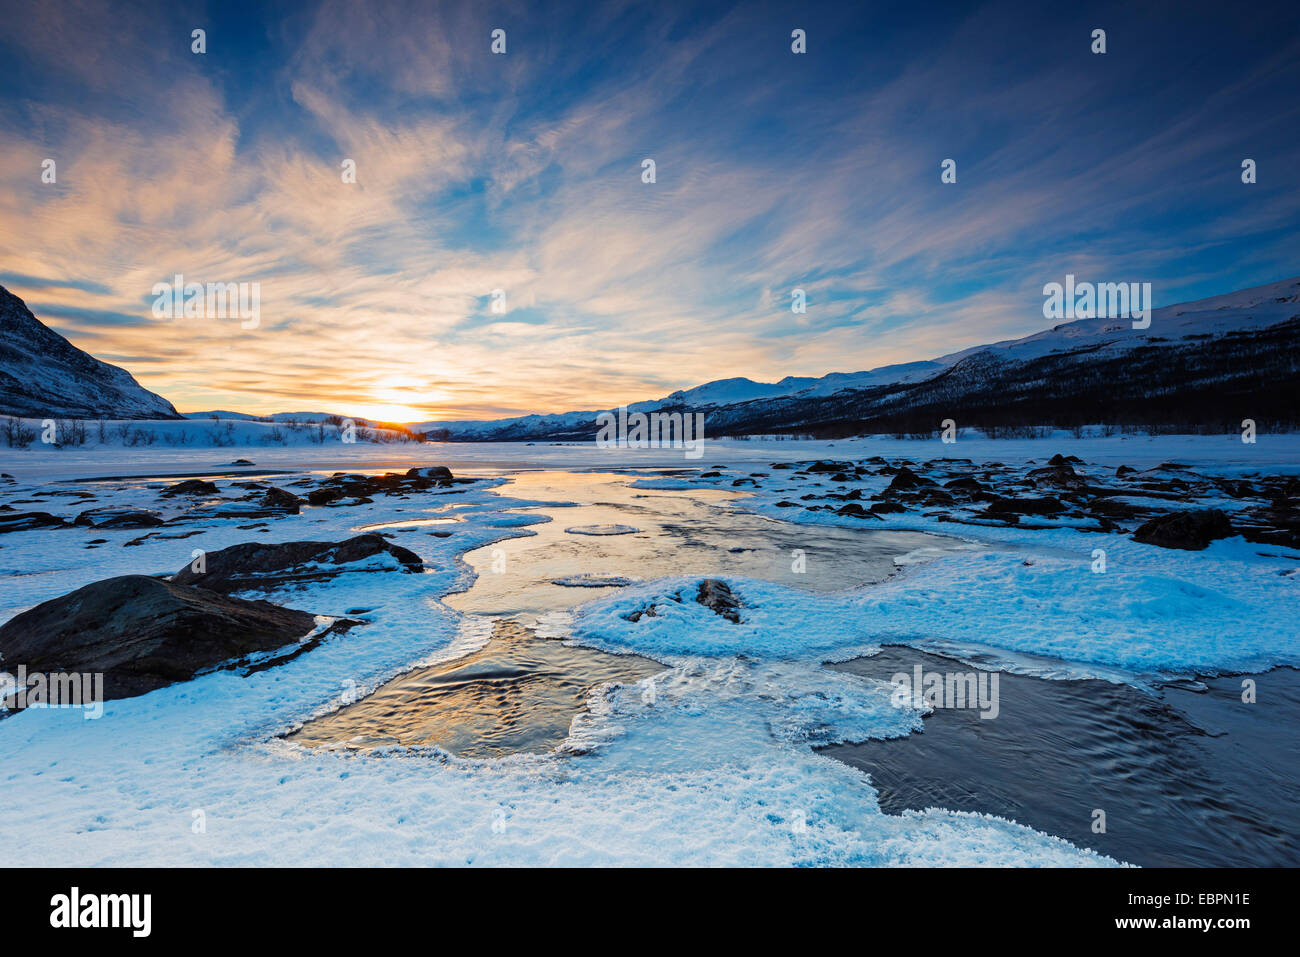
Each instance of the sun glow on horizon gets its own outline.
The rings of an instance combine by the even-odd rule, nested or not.
[[[388,378],[368,390],[370,401],[346,404],[350,413],[373,421],[402,424],[437,420],[440,416],[439,410],[426,406],[417,406],[410,404],[412,398],[427,399],[431,402],[445,400],[447,396],[430,394],[426,387],[406,379]]]

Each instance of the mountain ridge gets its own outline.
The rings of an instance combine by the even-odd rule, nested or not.
[[[1293,320],[1300,324],[1300,276],[1152,310],[1149,328],[1133,329],[1132,320],[1102,317],[1071,320],[1023,337],[976,346],[932,359],[893,364],[859,372],[833,372],[821,377],[788,376],[775,383],[762,383],[742,377],[716,380],[654,400],[628,403],[628,411],[707,411],[712,434],[734,434],[734,430],[759,426],[785,432],[798,425],[816,427],[837,421],[871,421],[868,408],[845,409],[821,423],[817,407],[854,406],[853,397],[884,399],[892,390],[917,389],[940,382],[956,369],[968,380],[976,364],[987,378],[999,364],[1006,367],[1053,366],[1072,354],[1080,365],[1106,364],[1125,353],[1170,346],[1171,359],[1181,342],[1199,343],[1239,335],[1254,336]],[[491,420],[448,420],[412,424],[413,428],[440,439],[476,441],[588,437],[596,431],[595,418],[605,409],[549,414],[534,414]],[[1268,365],[1289,383],[1295,376],[1294,365]],[[1295,350],[1283,336],[1281,357],[1295,359]],[[788,405],[784,416],[775,408]],[[1229,378],[1242,379],[1238,369]],[[899,420],[899,409],[889,415]]]
[[[34,418],[57,417],[85,418],[104,417],[135,419],[173,419],[181,417],[169,401],[141,386],[127,370],[95,358],[43,324],[17,295],[0,285],[0,414]]]

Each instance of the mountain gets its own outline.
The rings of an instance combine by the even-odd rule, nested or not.
[[[141,387],[125,369],[100,361],[82,351],[40,322],[19,298],[0,285],[0,414],[37,418],[52,417],[138,419],[179,419],[177,411],[167,400]]]
[[[718,380],[653,401],[628,404],[629,411],[705,412],[706,433],[713,436],[761,433],[799,433],[828,437],[875,432],[930,432],[950,417],[959,425],[990,428],[1053,424],[1062,427],[1096,423],[1238,428],[1241,418],[1253,418],[1259,427],[1300,424],[1300,277],[1201,300],[1152,310],[1148,329],[1134,329],[1130,319],[1078,319],[1020,339],[978,346],[938,358],[816,378],[788,377],[770,385],[743,378]],[[429,422],[412,427],[438,440],[481,441],[590,439],[597,433],[596,410],[485,421]]]
[[[340,414],[317,412],[287,412],[261,415],[223,410],[182,413],[183,418],[195,420],[206,420],[214,418],[222,420],[255,421],[266,421],[280,423],[316,423],[349,417]],[[369,422],[353,416],[353,420],[359,422]]]

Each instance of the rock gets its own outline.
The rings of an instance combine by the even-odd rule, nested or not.
[[[292,493],[276,487],[269,487],[259,503],[265,508],[278,510],[288,514],[299,514],[303,499]]]
[[[424,478],[450,482],[453,478],[453,474],[448,468],[441,466],[429,466],[409,469],[406,473],[406,477],[411,478]]]
[[[26,512],[10,511],[0,516],[0,533],[23,531],[41,528],[67,527],[69,523],[60,517],[44,512]]]
[[[1132,519],[1143,513],[1141,509],[1129,503],[1099,496],[1086,507],[1092,515],[1114,518]]]
[[[244,520],[269,517],[278,517],[287,513],[279,509],[266,507],[256,502],[236,501],[223,503],[210,510],[206,510],[202,513],[204,518],[224,518]],[[242,528],[247,526],[238,526]]]
[[[271,544],[254,542],[237,545],[205,554],[203,572],[196,572],[191,565],[186,565],[172,578],[176,583],[195,586],[223,593],[255,588],[271,588],[289,582],[319,580],[345,570],[341,567],[323,568],[318,566],[342,566],[383,554],[391,555],[401,563],[403,571],[417,572],[423,569],[423,562],[414,552],[391,543],[378,534],[371,533],[355,537],[339,543],[306,541]]]
[[[1215,508],[1171,513],[1151,519],[1136,530],[1132,540],[1165,548],[1174,548],[1190,550],[1203,550],[1211,541],[1233,536],[1235,532],[1227,515]]]
[[[838,462],[826,460],[828,461],[818,461],[806,466],[804,470],[811,473],[837,473],[853,468],[852,463],[848,462]]]
[[[906,466],[901,466],[889,485],[886,491],[906,491],[938,484],[936,482],[918,475]]]
[[[879,515],[865,509],[854,501],[837,508],[837,514],[844,515],[848,515],[861,518],[872,518],[879,519]]]
[[[1137,474],[1137,469],[1124,465],[1120,465],[1116,470],[1115,476],[1121,478],[1130,475]]]
[[[346,493],[342,488],[334,487],[320,487],[309,492],[307,496],[307,502],[312,505],[322,505],[339,500],[345,497]]]
[[[197,672],[241,656],[277,649],[305,637],[316,627],[314,615],[261,601],[248,601],[133,574],[99,581],[30,609],[0,627],[0,653],[8,670],[24,664],[29,673],[73,672],[103,673],[105,699],[131,697],[194,676]]]
[[[988,513],[996,515],[1051,515],[1064,511],[1067,507],[1057,499],[1050,497],[1041,498],[999,498],[990,503],[987,509]]]
[[[1058,464],[1050,465],[1046,467],[1032,470],[1027,473],[1027,478],[1037,487],[1045,486],[1066,489],[1074,489],[1081,488],[1087,485],[1087,480],[1083,477],[1078,475],[1069,463],[1063,461]],[[1054,456],[1054,460],[1062,457]]]
[[[241,458],[237,459],[230,463],[231,466],[251,466],[255,464],[251,461],[246,459]]]
[[[947,492],[938,489],[935,489],[924,492],[922,504],[928,507],[943,506],[951,506],[957,502],[952,495]]]
[[[878,515],[892,513],[900,513],[908,511],[903,505],[895,502],[882,502],[874,503],[870,508],[871,512]]]
[[[960,477],[944,483],[944,487],[952,491],[972,495],[986,494],[988,491],[987,487],[974,478],[968,477]]]
[[[206,495],[219,494],[218,488],[213,482],[194,479],[189,479],[169,487],[163,491],[163,495]]]
[[[155,527],[165,524],[160,514],[154,510],[126,507],[103,507],[83,511],[76,518],[73,524],[91,526],[97,529],[129,529]]]
[[[699,584],[695,600],[732,623],[741,623],[739,611],[744,605],[734,594],[726,582],[715,579],[704,579]]]

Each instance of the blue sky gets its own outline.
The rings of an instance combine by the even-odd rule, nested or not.
[[[1222,9],[1207,5],[989,5],[409,3],[17,4],[4,0],[0,118],[0,281],[79,347],[124,366],[182,409],[229,408],[260,412],[314,408],[407,419],[464,418],[611,406],[730,376],[819,375],[929,357],[1043,328],[1042,286],[1072,273],[1086,280],[1151,282],[1157,306],[1300,275],[1300,17],[1293,3]],[[178,272],[195,281],[261,283],[261,323],[253,330],[232,319],[155,319],[150,288]],[[1257,161],[1258,183],[1241,183],[1241,159]],[[806,315],[788,309],[794,287],[808,293]],[[940,183],[943,159],[957,160],[957,183]],[[1092,29],[1106,29],[1107,53],[1090,52]],[[806,30],[808,53],[791,53],[792,29]],[[206,29],[207,53],[191,53],[192,29]],[[506,54],[491,54],[491,30],[506,30]],[[40,182],[43,159],[56,159],[57,183]],[[506,314],[490,311],[492,289],[506,291]],[[356,160],[357,183],[341,182],[342,160]],[[641,182],[644,158],[655,159],[657,182]]]

